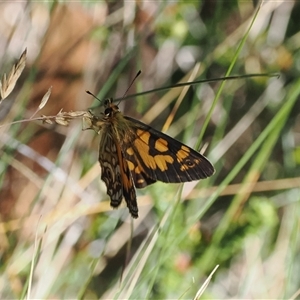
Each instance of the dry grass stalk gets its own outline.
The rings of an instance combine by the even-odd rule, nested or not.
[[[52,86],[51,86],[43,97],[40,104],[38,108],[40,110],[46,105],[51,94],[52,88]]]
[[[0,102],[6,98],[12,91],[14,88],[17,81],[25,67],[26,61],[26,57],[27,49],[25,49],[19,59],[17,63],[13,65],[12,69],[9,74],[7,78],[5,72],[0,82],[0,95],[1,97]]]
[[[47,103],[51,94],[52,88],[52,86],[51,86],[43,97],[40,104],[35,112],[31,117],[31,120],[37,113],[37,112],[41,110]]]
[[[47,116],[43,115],[39,118],[38,119],[43,121],[43,123],[49,124],[53,124],[53,122],[63,126],[68,126],[71,120],[74,119],[81,118],[86,119],[84,118],[89,118],[90,115],[89,112],[85,111],[78,111],[72,112],[74,111],[67,112],[63,112],[61,109],[57,115],[53,116]]]

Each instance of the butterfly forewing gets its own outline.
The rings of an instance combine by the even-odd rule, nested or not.
[[[152,179],[152,183],[158,180],[163,182],[172,183],[184,182],[202,179],[209,177],[214,173],[214,169],[211,163],[202,155],[191,148],[143,123],[127,116],[124,116],[131,124],[130,128],[134,131],[134,136],[131,141],[130,145],[123,143],[122,148],[125,157],[135,168],[131,167],[132,173],[145,174],[147,177]],[[145,181],[144,185],[148,185],[147,181]]]

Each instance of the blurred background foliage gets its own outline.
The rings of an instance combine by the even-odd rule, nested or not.
[[[28,291],[29,298],[62,299],[80,298],[85,299],[131,298],[138,299],[192,299],[215,266],[220,265],[202,297],[214,299],[243,298],[299,298],[300,275],[299,250],[300,208],[299,204],[300,122],[299,108],[300,30],[298,18],[300,7],[296,1],[266,1],[262,7],[255,1],[150,1],[0,2],[1,76],[8,72],[23,50],[27,47],[27,65],[12,94],[0,104],[0,154],[0,240],[0,299],[24,298]],[[239,79],[225,82],[220,97],[216,97],[221,82],[198,84],[188,88],[170,89],[124,100],[119,105],[123,112],[169,134],[193,147],[199,142],[216,168],[216,173],[210,179],[181,186],[158,183],[138,192],[140,218],[132,221],[125,206],[113,211],[109,206],[106,188],[100,180],[100,168],[97,161],[99,137],[93,131],[82,131],[82,123],[76,119],[67,127],[34,121],[8,125],[15,120],[25,120],[33,115],[46,91],[52,85],[52,93],[49,101],[41,113],[48,116],[56,115],[61,109],[65,111],[86,110],[96,104],[84,91],[89,90],[101,97],[122,97],[138,70],[143,71],[130,90],[130,94],[186,81],[223,77],[232,64],[231,74],[269,73],[280,72],[280,78],[265,78]],[[251,30],[246,33],[253,19]]]

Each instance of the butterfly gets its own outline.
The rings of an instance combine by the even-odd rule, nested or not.
[[[174,183],[187,182],[206,178],[212,176],[215,170],[213,166],[207,158],[191,148],[163,133],[137,120],[122,114],[117,105],[113,103],[113,99],[110,98],[103,101],[102,112],[96,115],[90,111],[85,119],[87,125],[85,129],[92,129],[100,135],[99,158],[101,169],[101,178],[106,185],[108,194],[110,198],[110,204],[113,208],[117,208],[121,203],[124,197],[130,213],[133,218],[138,218],[138,208],[135,188],[143,188],[157,181],[161,181],[167,183]]]

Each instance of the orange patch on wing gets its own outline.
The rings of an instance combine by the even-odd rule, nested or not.
[[[186,165],[181,165],[180,170],[183,172],[187,171],[188,169]]]
[[[168,146],[168,142],[165,140],[161,138],[157,139],[154,146],[156,150],[158,150],[160,152],[165,152],[169,150]]]
[[[166,171],[168,168],[167,163],[173,164],[174,160],[171,156],[167,155],[157,155],[153,157],[155,158],[154,159],[157,166],[161,171]]]
[[[181,165],[180,170],[184,172],[189,170],[189,169],[194,167],[196,165],[194,163],[190,165],[185,164]]]
[[[131,147],[127,149],[126,150],[127,154],[129,155],[133,155],[134,153],[133,149]]]
[[[146,144],[140,139],[136,139],[134,142],[136,147],[139,152],[139,154],[147,168],[151,168],[152,170],[156,170],[158,167],[161,171],[165,171],[168,169],[167,164],[167,163],[171,163],[170,164],[174,162],[174,159],[169,155],[159,155],[151,156],[149,153],[149,146]]]
[[[149,145],[145,143],[143,139],[142,140],[137,138],[137,139],[134,140],[134,144],[141,157],[143,160],[144,162],[149,156]]]
[[[183,160],[184,159],[189,156],[190,152],[189,148],[185,146],[181,146],[181,149],[177,151],[176,155],[177,157],[177,161],[179,162]]]
[[[139,139],[135,139],[134,142],[134,143],[136,150],[140,153],[141,151],[143,155],[145,153],[148,154],[149,152],[149,145],[144,143],[143,141]]]
[[[194,163],[198,165],[200,162],[201,164],[201,159],[194,159]]]
[[[190,152],[189,148],[187,146],[183,145],[182,144],[181,148],[183,151]]]
[[[138,181],[136,181],[140,184],[142,184],[146,181],[143,179],[138,179]]]
[[[141,166],[136,166],[136,168],[134,170],[135,173],[140,174],[143,170]]]
[[[130,171],[133,171],[135,169],[135,165],[130,161],[127,161]]]
[[[138,129],[137,132],[137,134],[142,141],[144,141],[144,143],[149,144],[150,134],[149,132],[142,130]]]

